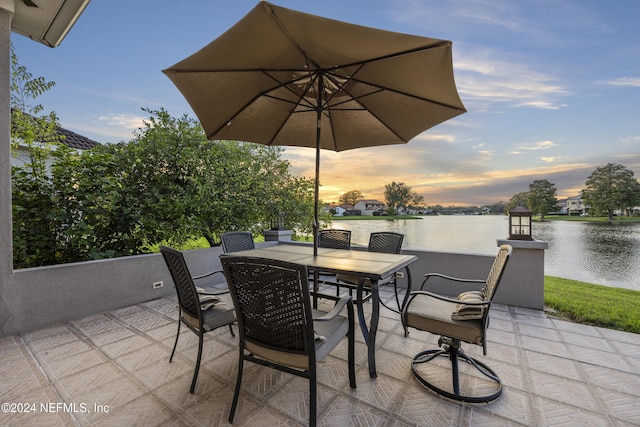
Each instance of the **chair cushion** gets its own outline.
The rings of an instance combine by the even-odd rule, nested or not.
[[[314,322],[314,328],[315,334],[324,337],[324,340],[318,339],[315,340],[316,361],[320,361],[325,359],[327,355],[331,352],[348,333],[349,326],[347,317],[338,316],[330,321]],[[309,369],[308,355],[284,352],[261,346],[254,342],[245,341],[245,349],[257,356],[271,361],[280,364],[300,369]],[[313,317],[320,317],[327,313],[313,309]]]
[[[454,320],[471,320],[482,319],[486,306],[471,305],[463,304],[457,304],[456,308],[451,314],[451,318]],[[457,299],[464,302],[484,302],[485,300],[481,292],[479,291],[468,291],[458,295]]]
[[[219,327],[232,323],[236,321],[235,313],[233,303],[230,294],[226,293],[225,294],[217,295],[215,297],[220,299],[220,301],[206,310],[202,310],[203,322],[203,329],[206,331],[211,331]],[[185,322],[197,329],[198,327],[198,319],[191,316],[187,313],[183,311],[182,316]]]
[[[451,319],[451,314],[456,308],[457,304],[436,299],[427,295],[416,295],[411,301],[407,307],[406,316],[407,326],[413,327],[417,329],[475,344],[482,345],[483,337],[482,321],[477,319],[459,321]]]
[[[196,287],[196,291],[197,291],[200,304],[202,310],[206,310],[220,303],[225,305],[225,303],[220,297],[220,295],[213,295],[208,293],[205,289],[200,287]]]

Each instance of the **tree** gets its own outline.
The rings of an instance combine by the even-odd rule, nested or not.
[[[414,192],[412,192],[410,187],[403,183],[396,183],[395,181],[385,186],[385,193],[384,191],[385,200],[389,210],[397,211],[401,208],[406,208],[412,204],[418,205],[424,202],[423,197]]]
[[[345,193],[340,196],[339,201],[341,204],[345,204],[354,205],[360,200],[364,199],[362,192],[356,189],[357,190],[352,190]]]
[[[609,219],[612,219],[615,210],[627,210],[634,206],[640,205],[640,185],[634,177],[634,172],[621,165],[610,163],[603,167],[598,167],[588,178],[582,191],[582,196],[585,206],[588,206],[590,210],[599,213],[607,213]]]
[[[48,82],[42,77],[35,77],[23,66],[19,65],[17,56],[11,45],[10,101],[11,113],[11,149],[15,150],[22,146],[26,148],[28,158],[22,165],[12,167],[12,213],[14,268],[41,265],[38,260],[47,259],[49,263],[58,256],[60,247],[57,237],[58,229],[56,222],[62,213],[56,207],[54,190],[47,167],[47,160],[51,152],[51,145],[58,145],[57,120],[55,113],[43,114],[44,106],[36,102],[37,98],[55,86],[55,82]]]
[[[535,180],[529,185],[528,200],[528,208],[535,214],[539,214],[543,220],[544,219],[544,215],[554,210],[557,203],[556,196],[556,190],[555,185],[547,180]]]
[[[506,214],[514,208],[518,206],[528,207],[529,201],[529,192],[520,192],[511,197],[511,198],[506,204],[504,208],[504,213]]]
[[[505,212],[505,209],[506,203],[501,201],[490,205],[487,205],[483,206],[486,207],[493,214],[499,214]]]
[[[291,176],[289,163],[279,158],[282,149],[255,144],[207,140],[199,123],[185,115],[176,119],[163,109],[156,111],[145,109],[151,115],[132,141],[99,146],[80,153],[61,147],[52,154],[54,161],[49,172],[43,175],[43,185],[35,186],[28,171],[16,169],[14,175],[14,240],[18,249],[14,262],[17,268],[129,255],[151,252],[151,247],[163,243],[179,246],[193,239],[205,237],[211,246],[219,244],[219,234],[233,230],[247,230],[259,233],[269,227],[275,214],[286,213],[285,226],[304,232],[311,230],[313,211],[313,180]]]
[[[227,231],[246,230],[258,233],[269,227],[273,218],[282,213],[286,214],[285,225],[301,231],[310,227],[313,208],[313,188],[311,180],[291,176],[289,163],[280,159],[281,149],[257,144],[207,140],[199,123],[185,115],[176,119],[163,109],[157,111],[145,109],[150,115],[127,148],[128,154],[121,157],[123,177],[139,196],[137,200],[131,200],[131,205],[139,210],[141,219],[140,228],[145,231],[144,240],[152,242],[166,241],[180,243],[192,238],[204,236],[211,246],[219,244],[219,235]]]
[[[29,160],[23,165],[35,180],[46,179],[46,160],[51,151],[51,147],[58,144],[63,137],[57,133],[58,122],[55,112],[40,115],[44,110],[44,105],[35,103],[37,98],[51,89],[55,86],[55,82],[47,81],[42,77],[35,77],[23,66],[19,65],[18,58],[11,45],[11,68],[10,91],[11,121],[11,148],[15,150],[21,145],[26,148]]]

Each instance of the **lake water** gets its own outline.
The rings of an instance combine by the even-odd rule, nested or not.
[[[548,242],[550,248],[545,251],[545,274],[565,278],[609,286],[640,290],[640,223],[628,224],[557,221],[545,221],[533,223],[533,235],[535,239]],[[504,216],[490,215],[488,216],[428,216],[415,220],[397,220],[393,221],[369,220],[333,221],[332,228],[352,230],[352,244],[367,246],[370,232],[377,231],[393,231],[405,234],[403,248],[450,252],[458,252],[495,255],[497,251],[497,239],[505,239],[508,234],[508,217]]]

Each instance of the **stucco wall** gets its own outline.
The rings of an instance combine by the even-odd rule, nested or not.
[[[19,270],[10,275],[8,282],[3,284],[4,291],[1,303],[6,303],[7,315],[2,319],[0,333],[4,336],[23,333],[91,315],[132,305],[167,295],[172,295],[175,291],[168,271],[160,254],[152,254],[139,256]],[[527,249],[523,251],[515,250],[495,299],[501,303],[536,309],[543,309],[543,266],[535,261],[545,251]],[[426,272],[437,272],[458,277],[485,279],[493,260],[492,256],[468,254],[415,251],[402,251],[417,256],[418,260],[410,266],[410,270],[414,289],[418,289]],[[222,268],[219,259],[221,247],[184,252],[192,274],[197,275]],[[456,295],[468,288],[434,281],[430,290],[449,295]],[[152,284],[158,281],[164,281],[164,288],[153,290]],[[212,283],[223,281],[222,275],[217,275]],[[407,278],[399,280],[399,286],[406,286]],[[257,246],[266,246],[278,243],[264,243]]]

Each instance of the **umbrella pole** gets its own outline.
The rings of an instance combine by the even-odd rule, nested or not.
[[[314,245],[314,256],[317,256],[318,248],[319,215],[319,184],[320,162],[320,138],[321,130],[320,125],[322,112],[320,107],[317,110],[317,131],[316,154],[315,177],[315,188],[314,211],[313,231]]]
[[[320,164],[321,129],[321,123],[323,108],[323,103],[322,95],[324,91],[324,73],[319,71],[317,78],[316,105],[317,120],[316,141],[316,159],[315,182],[314,218],[313,226],[314,244],[314,256],[317,256],[318,248],[319,214],[319,186]]]

